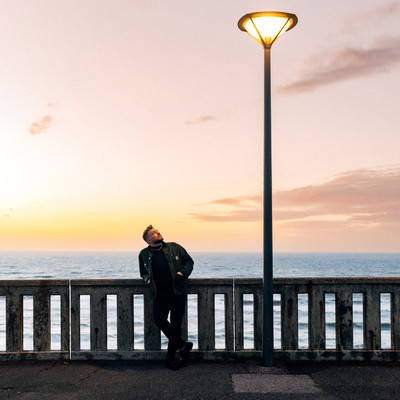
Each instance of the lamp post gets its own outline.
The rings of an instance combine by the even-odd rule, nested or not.
[[[273,260],[272,193],[272,170],[271,147],[271,77],[270,50],[272,45],[282,33],[294,27],[297,23],[297,17],[293,14],[281,12],[256,12],[244,15],[238,23],[239,30],[246,31],[262,45],[264,49],[264,189],[263,212],[263,366],[268,367],[273,366]]]

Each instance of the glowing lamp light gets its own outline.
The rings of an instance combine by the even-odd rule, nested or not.
[[[270,48],[272,45],[281,34],[291,29],[296,25],[298,20],[296,15],[283,12],[254,12],[256,13],[245,14],[238,22],[239,29],[248,33],[260,43],[265,48]]]

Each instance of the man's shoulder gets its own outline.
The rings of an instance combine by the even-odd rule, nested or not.
[[[139,254],[139,258],[140,257],[147,253],[148,249],[148,247],[147,247],[143,249],[142,249]]]
[[[182,246],[175,242],[166,242],[165,245],[167,247],[175,247],[182,248]]]
[[[165,245],[166,250],[168,248],[173,251],[186,252],[185,248],[181,245],[175,242],[169,242],[165,243],[166,247]]]

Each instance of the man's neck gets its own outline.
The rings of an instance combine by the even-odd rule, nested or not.
[[[158,251],[162,249],[164,243],[162,241],[161,243],[154,245],[149,245],[149,247],[153,250]]]

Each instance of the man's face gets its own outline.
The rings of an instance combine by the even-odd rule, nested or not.
[[[153,228],[147,233],[146,242],[151,246],[156,246],[160,244],[163,240],[163,236],[162,235],[157,229]]]

